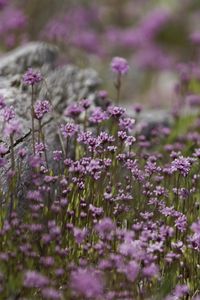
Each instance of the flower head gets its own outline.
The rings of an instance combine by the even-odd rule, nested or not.
[[[41,82],[43,78],[42,77],[41,73],[32,69],[33,68],[29,68],[27,72],[23,75],[23,81],[26,85],[30,85],[34,86],[33,85]]]
[[[78,117],[84,110],[83,106],[80,105],[80,103],[71,103],[66,109],[64,113],[65,117],[66,116],[74,118],[72,117]]]
[[[73,291],[77,294],[85,296],[86,298],[90,298],[95,299],[103,295],[103,283],[100,277],[94,270],[82,269],[81,268],[76,271],[72,272],[71,277],[71,287]]]
[[[112,60],[111,64],[111,68],[114,73],[119,73],[117,74],[123,75],[127,73],[129,69],[129,66],[127,60],[123,58],[119,57],[114,57]]]
[[[35,271],[28,271],[25,273],[23,285],[27,288],[41,288],[48,285],[49,281],[48,278],[39,273]]]
[[[42,119],[44,115],[50,111],[51,107],[50,103],[48,102],[50,101],[44,100],[38,100],[35,105],[34,109],[35,115],[38,120]]]
[[[78,130],[78,126],[75,124],[71,122],[68,122],[68,123],[64,125],[62,124],[60,129],[62,134],[63,134],[64,137],[71,137],[75,135],[75,132],[76,134]]]
[[[2,110],[3,117],[5,122],[7,122],[11,120],[15,117],[15,111],[13,106],[7,107],[8,106],[4,107],[3,112]]]
[[[14,119],[12,119],[12,121],[11,119],[9,123],[8,121],[5,125],[4,132],[5,136],[15,135],[16,134],[20,134],[21,132],[21,125],[18,120]]]

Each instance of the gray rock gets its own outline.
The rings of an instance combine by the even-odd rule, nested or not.
[[[141,112],[138,119],[138,131],[139,131],[148,138],[150,138],[152,130],[156,129],[161,125],[168,127],[170,127],[172,124],[173,120],[172,115],[169,111],[162,109],[153,109],[149,110],[146,110]]]
[[[58,56],[58,49],[53,46],[43,43],[31,43],[10,52],[1,58],[0,63],[0,93],[5,99],[7,105],[12,105],[15,109],[17,117],[20,121],[23,127],[23,132],[15,142],[15,152],[21,147],[26,147],[31,150],[30,125],[31,121],[30,110],[30,106],[31,98],[30,89],[25,86],[22,82],[22,76],[26,71],[29,66],[40,70],[45,79],[38,89],[38,96],[41,100],[44,98],[50,100],[54,108],[53,119],[52,115],[44,121],[50,123],[44,127],[46,139],[46,143],[49,149],[52,150],[59,147],[58,125],[63,119],[63,112],[65,108],[70,102],[79,100],[84,97],[95,99],[95,93],[100,83],[99,75],[94,70],[88,69],[83,69],[70,65],[60,67],[56,67],[56,59]],[[24,160],[21,179],[18,183],[18,194],[23,196],[25,187],[28,183],[28,171],[27,161]],[[1,174],[0,179],[0,183],[4,190],[6,189],[6,174],[9,169],[5,169]],[[3,126],[2,117],[0,117],[0,131]],[[5,157],[10,160],[9,150]],[[3,139],[5,143],[9,146],[9,141]],[[52,158],[48,161],[52,162]],[[9,161],[8,166],[11,166]]]
[[[34,67],[39,69],[43,75],[45,79],[44,83],[40,86],[38,90],[42,90],[38,94],[38,99],[49,99],[57,113],[59,118],[62,118],[64,108],[71,102],[79,100],[84,97],[87,97],[91,99],[95,99],[95,91],[101,82],[98,75],[94,70],[88,69],[80,69],[77,67],[71,65],[67,65],[62,67],[55,67],[56,59],[58,55],[58,50],[53,46],[43,43],[31,43],[12,51],[8,54],[2,57],[0,61],[0,95],[4,96],[7,105],[13,105],[15,109],[17,116],[23,124],[24,132],[25,134],[30,127],[30,103],[31,99],[30,90],[21,83],[22,76],[26,71],[28,67]]]
[[[12,76],[18,74],[22,74],[26,71],[28,67],[38,67],[40,68],[45,65],[48,65],[48,67],[53,67],[58,54],[58,49],[51,45],[44,43],[33,42],[25,45],[16,49],[1,57],[0,62],[0,76]]]
[[[82,70],[74,66],[68,65],[69,66],[64,66],[49,73],[46,77],[47,89],[45,85],[40,92],[40,98],[45,98],[48,94],[48,90],[50,91],[51,97],[54,101],[54,105],[59,112],[61,113],[68,103],[75,102],[86,97],[92,100],[95,100],[95,92],[100,83],[100,80],[97,72],[91,69],[84,69]]]
[[[125,106],[128,115],[136,120],[136,125],[134,128],[133,135],[135,131],[140,133],[146,136],[146,137],[150,137],[151,133],[152,130],[157,128],[159,125],[163,125],[169,127],[171,126],[174,120],[170,111],[165,109],[150,109],[144,110],[140,113],[138,114],[134,113],[133,108]]]

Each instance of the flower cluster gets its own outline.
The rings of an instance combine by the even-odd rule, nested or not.
[[[34,109],[35,115],[38,120],[42,119],[44,115],[50,111],[51,110],[51,106],[49,102],[50,101],[44,100],[38,100],[35,104]]]
[[[23,75],[23,82],[27,85],[33,86],[34,85],[41,82],[43,78],[42,77],[41,73],[38,71],[36,71],[31,68],[29,68],[27,72]]]
[[[165,125],[150,129],[151,133],[147,136],[137,129],[137,121],[128,116],[124,108],[113,105],[103,108],[96,107],[85,98],[76,104],[70,104],[65,111],[70,119],[59,127],[61,142],[50,147],[43,141],[44,131],[40,133],[34,147],[36,153],[31,157],[24,147],[13,155],[19,160],[19,164],[12,164],[12,173],[8,175],[12,184],[8,188],[7,200],[14,198],[11,212],[7,213],[9,205],[4,204],[2,210],[2,226],[0,230],[1,251],[0,256],[0,288],[4,297],[10,296],[10,286],[14,281],[22,297],[49,299],[103,299],[108,300],[145,298],[180,299],[184,296],[191,300],[193,294],[198,291],[198,280],[192,280],[200,276],[197,266],[200,247],[200,223],[198,215],[199,169],[199,140],[197,136],[198,124],[193,126],[183,138],[177,137],[172,144],[164,143],[171,131]],[[19,214],[20,194],[13,194],[17,187],[12,179],[18,180],[21,176],[20,162],[26,159],[30,169],[30,183],[24,193],[26,207],[23,215]],[[18,130],[14,109],[5,105],[5,100],[1,97],[1,110],[5,123],[5,129],[9,136],[16,135]],[[34,109],[35,117],[42,122],[42,118],[50,109],[50,103],[46,100],[35,102]],[[5,157],[10,150],[5,144],[0,146],[0,168],[5,167],[8,163]],[[170,276],[172,284],[165,292],[163,287]],[[193,139],[194,146],[188,151],[188,147]],[[8,268],[12,263],[12,273]],[[188,277],[187,272],[194,275]]]

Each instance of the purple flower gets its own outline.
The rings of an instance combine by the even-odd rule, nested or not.
[[[193,223],[191,226],[192,231],[199,235],[200,235],[200,220],[198,220],[198,221]]]
[[[73,103],[69,105],[66,109],[64,113],[65,117],[66,116],[74,118],[72,117],[78,117],[84,110],[83,106],[82,106],[78,103]]]
[[[4,158],[0,157],[0,166],[1,168],[5,166],[7,162],[8,161]]]
[[[102,99],[105,100],[103,99],[107,99],[108,95],[108,92],[105,90],[101,90],[98,92],[98,96]]]
[[[143,274],[148,277],[152,278],[153,277],[157,277],[159,273],[159,269],[157,265],[154,264],[156,263],[154,263],[150,264],[151,265],[145,267],[144,269],[143,267]]]
[[[182,232],[184,232],[186,229],[187,224],[187,220],[186,216],[180,213],[179,213],[178,217],[175,221],[175,226]]]
[[[13,106],[9,106],[11,107],[4,107],[3,112],[3,117],[5,122],[7,122],[14,118],[15,116],[15,111]]]
[[[78,228],[74,228],[73,233],[74,233],[74,237],[77,243],[80,244],[83,242],[87,235],[87,231],[84,227],[83,229]]]
[[[139,268],[140,270],[138,263],[137,263],[133,260],[129,262],[128,265],[126,265],[124,272],[125,273],[128,280],[132,282],[134,282],[139,272]]]
[[[135,122],[135,120],[131,118],[121,118],[119,121],[119,126],[121,130],[126,130],[128,131],[133,129]]]
[[[91,105],[91,100],[87,99],[82,99],[80,102],[80,104],[85,110],[89,108]]]
[[[35,146],[36,155],[40,155],[40,154],[44,153],[45,149],[47,149],[46,145],[45,145],[42,143],[36,143]]]
[[[27,72],[23,75],[23,82],[27,85],[32,85],[32,86],[36,84],[41,82],[43,79],[41,73],[32,69],[33,68],[29,68]]]
[[[53,257],[49,256],[47,257],[41,257],[40,259],[40,263],[46,267],[50,267],[54,265],[55,263],[55,261]]]
[[[47,277],[35,271],[26,271],[24,277],[23,283],[24,287],[29,288],[42,288],[48,285],[49,283],[49,281]]]
[[[104,218],[99,221],[99,222],[95,227],[96,231],[101,234],[104,235],[111,232],[111,231],[115,230],[115,225],[112,220],[113,219],[108,218]]]
[[[89,116],[89,120],[91,123],[98,124],[108,119],[108,116],[101,108],[97,107],[92,113],[90,117]]]
[[[175,159],[175,160],[172,161],[171,166],[171,171],[174,172],[178,171],[180,172],[182,176],[186,177],[190,171],[192,163],[193,162],[191,158],[180,156],[180,157]]]
[[[186,98],[186,102],[189,106],[194,107],[199,107],[200,105],[200,97],[199,95],[191,94],[192,95],[188,95]]]
[[[177,285],[174,291],[174,295],[178,298],[184,297],[183,296],[188,294],[189,290],[188,286],[186,285]]]
[[[61,292],[53,288],[47,287],[49,288],[43,288],[41,294],[42,292],[42,297],[43,295],[44,299],[55,300],[59,300],[63,297],[61,297]]]
[[[6,0],[0,0],[0,9],[1,9],[6,6],[8,1]]]
[[[78,131],[78,125],[75,124],[71,122],[68,122],[68,123],[64,125],[62,124],[60,128],[61,132],[65,138],[74,136]]]
[[[125,145],[130,146],[132,146],[135,141],[136,141],[135,137],[131,136],[127,136],[125,141]]]
[[[6,152],[7,154],[8,149],[5,145],[1,144],[3,145],[0,145],[0,156],[5,154]]]
[[[75,294],[82,295],[87,298],[96,299],[101,296],[103,295],[103,289],[104,287],[103,282],[101,278],[95,271],[96,270],[88,269],[84,269],[80,268],[77,270],[72,272],[71,277],[71,281],[70,285],[72,289]]]
[[[63,155],[61,150],[57,150],[53,151],[53,160],[57,161],[61,161],[63,156]]]
[[[143,107],[142,104],[138,103],[135,103],[133,106],[133,110],[134,110],[136,114],[138,114],[142,111]]]
[[[18,154],[21,159],[23,159],[27,154],[27,149],[23,148],[21,148],[18,150]]]
[[[127,73],[129,69],[129,66],[127,60],[123,58],[119,57],[115,57],[112,59],[111,66],[112,71],[118,74],[122,75]]]
[[[7,137],[11,135],[13,135],[20,134],[22,129],[21,125],[18,120],[13,119],[11,120],[5,124],[4,133],[6,137],[7,135]]]
[[[107,110],[107,112],[108,112],[110,116],[117,118],[118,118],[124,115],[125,111],[125,109],[121,107],[117,106],[110,105]]]
[[[49,102],[50,101],[44,100],[38,100],[35,104],[34,109],[35,115],[38,120],[42,119],[44,115],[50,111],[51,110],[51,106]]]
[[[194,32],[190,35],[190,40],[191,40],[193,44],[198,45],[200,45],[200,32],[198,31]]]

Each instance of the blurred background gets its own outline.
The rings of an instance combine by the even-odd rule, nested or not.
[[[39,40],[56,44],[62,53],[59,63],[72,63],[82,67],[90,67],[95,68],[103,79],[103,88],[109,90],[110,97],[114,97],[113,76],[110,70],[110,62],[113,56],[121,56],[127,59],[130,65],[130,73],[124,77],[123,94],[122,101],[130,103],[135,102],[143,103],[150,107],[168,107],[173,104],[176,84],[178,79],[178,73],[188,72],[188,64],[194,62],[193,71],[199,72],[197,68],[200,54],[200,0],[194,0],[63,0],[0,0],[0,50],[1,54],[27,42]]]

